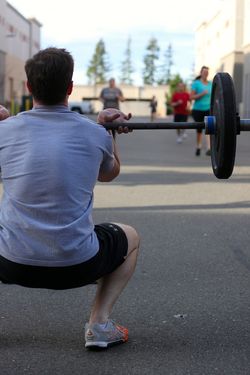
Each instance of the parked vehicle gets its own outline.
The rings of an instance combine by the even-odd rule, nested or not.
[[[77,113],[84,114],[93,114],[94,112],[93,106],[92,106],[91,102],[86,100],[87,101],[82,100],[84,101],[69,101],[69,109],[72,111],[79,112]]]

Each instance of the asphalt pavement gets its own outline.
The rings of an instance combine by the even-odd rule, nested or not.
[[[200,157],[195,156],[195,131],[189,129],[187,139],[181,144],[176,144],[176,132],[172,130],[140,131],[118,136],[122,164],[121,175],[111,183],[100,183],[96,186],[94,216],[96,222],[110,221],[127,223],[134,226],[141,235],[141,250],[135,274],[115,306],[112,317],[120,323],[128,327],[130,334],[128,343],[100,352],[85,351],[83,327],[88,317],[96,286],[92,285],[72,290],[60,291],[22,288],[18,286],[0,284],[1,301],[0,316],[0,375],[82,375],[136,374],[199,375],[250,375],[250,250],[249,245],[250,211],[250,134],[244,133],[238,137],[236,164],[233,176],[228,180],[217,180],[212,173],[209,157],[203,151]]]

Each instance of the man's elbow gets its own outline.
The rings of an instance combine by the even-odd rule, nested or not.
[[[118,167],[114,169],[111,172],[107,173],[100,173],[98,177],[98,181],[101,182],[111,182],[113,180],[119,175],[120,171],[120,167]]]

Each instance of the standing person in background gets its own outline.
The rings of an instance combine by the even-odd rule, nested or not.
[[[109,82],[109,86],[102,89],[100,95],[100,99],[103,103],[103,109],[112,108],[120,110],[119,109],[119,103],[125,101],[125,99],[121,90],[117,87],[116,86],[115,80],[114,78],[110,78]],[[112,132],[114,139],[116,134],[116,133],[113,129]]]
[[[174,121],[177,122],[187,122],[189,113],[190,95],[186,90],[186,86],[183,82],[179,82],[177,86],[177,88],[172,97],[171,104],[173,108],[174,116]],[[177,143],[182,143],[182,139],[187,137],[186,132],[182,130],[178,129],[177,130]]]
[[[158,103],[155,96],[153,96],[151,100],[149,105],[151,109],[151,122],[153,122],[155,120],[157,111],[157,107]]]
[[[208,80],[209,68],[204,65],[201,69],[200,74],[193,82],[191,88],[191,100],[194,100],[192,111],[192,115],[195,122],[204,122],[204,116],[208,116],[210,112],[210,102],[211,98],[212,82]],[[200,156],[202,145],[202,129],[197,129],[196,149],[195,156]],[[210,140],[208,135],[206,138],[206,144],[207,148],[206,155],[211,155],[210,146]]]
[[[109,86],[102,89],[101,93],[100,94],[100,99],[103,103],[103,109],[110,108],[120,109],[119,108],[119,102],[121,102],[125,101],[125,99],[121,90],[117,87],[116,86],[115,80],[116,79],[112,78],[109,81]]]

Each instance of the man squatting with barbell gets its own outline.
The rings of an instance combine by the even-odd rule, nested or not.
[[[85,346],[103,348],[128,341],[128,330],[114,322],[110,317],[114,304],[134,272],[139,248],[139,237],[135,229],[125,224],[105,223],[94,225],[92,217],[93,203],[93,191],[97,181],[108,182],[117,177],[120,171],[120,161],[117,146],[111,134],[101,124],[114,121],[119,118],[119,122],[129,120],[131,115],[126,115],[115,109],[101,111],[98,116],[97,123],[68,109],[68,98],[72,91],[73,85],[72,81],[74,62],[69,52],[64,49],[48,48],[39,52],[26,62],[27,86],[33,98],[33,109],[11,117],[3,106],[0,111],[0,165],[2,174],[3,192],[0,215],[0,281],[32,288],[65,289],[80,287],[97,281],[97,289],[89,320],[85,327]],[[119,128],[118,132],[128,132],[128,128]]]

